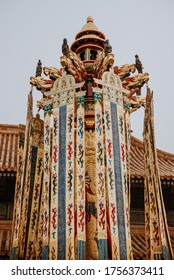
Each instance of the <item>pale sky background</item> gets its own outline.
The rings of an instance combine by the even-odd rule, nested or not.
[[[21,123],[25,124],[27,104],[27,96],[30,90],[30,86],[29,82],[30,76],[34,76],[38,59],[41,59],[43,66],[54,66],[60,69],[60,63],[61,49],[63,38],[66,37],[70,46],[74,42],[75,36],[81,29],[86,22],[87,16],[92,16],[96,25],[105,35],[109,40],[115,55],[115,65],[131,64],[134,63],[135,54],[138,54],[143,64],[144,72],[148,72],[150,76],[149,86],[154,92],[155,126],[157,147],[168,152],[174,153],[174,86],[172,83],[174,80],[174,0],[110,0],[106,1],[100,0],[28,0],[0,0],[0,77],[1,81],[0,96],[0,123],[9,124],[17,124]],[[132,115],[132,125],[133,135],[142,140],[143,122],[143,108]],[[34,93],[35,100],[42,98],[40,92],[35,90]]]

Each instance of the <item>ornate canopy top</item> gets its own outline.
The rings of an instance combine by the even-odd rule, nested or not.
[[[80,32],[76,35],[76,39],[77,39],[82,36],[82,33],[85,32],[85,33],[91,31],[93,32],[91,33],[95,33],[96,32],[98,36],[104,39],[105,39],[105,35],[100,31],[94,23],[94,21],[92,17],[90,16],[88,16],[87,21],[87,22],[82,28]]]
[[[88,15],[86,24],[82,27],[81,31],[76,35],[75,40],[71,47],[71,50],[77,53],[80,51],[78,50],[83,48],[84,45],[86,48],[87,44],[89,47],[90,45],[94,46],[98,49],[102,50],[104,45],[105,39],[105,35],[99,30],[95,24],[94,25],[93,19],[90,15],[89,17]]]

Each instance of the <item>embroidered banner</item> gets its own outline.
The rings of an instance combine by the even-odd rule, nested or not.
[[[19,246],[19,259],[23,259],[25,258],[26,246],[27,239],[26,238],[26,229],[28,221],[28,215],[29,199],[30,181],[31,163],[32,153],[32,149],[31,145],[32,141],[31,130],[28,138],[29,143],[27,147],[27,156],[25,160],[26,160],[26,169],[24,173],[23,182],[23,196],[22,201],[21,216],[19,232],[19,241],[20,239]]]
[[[27,170],[26,181],[26,185],[24,185],[24,193],[22,209],[21,215],[22,219],[20,231],[20,245],[19,258],[24,259],[35,259],[35,248],[37,228],[37,224],[39,208],[40,190],[41,186],[42,174],[41,170],[42,166],[43,152],[43,122],[37,113],[36,118],[32,118],[31,125],[31,129],[29,135],[29,146],[28,150],[30,151],[28,158]]]
[[[129,212],[130,214],[130,209],[131,191],[131,181],[130,166],[131,148],[131,126],[130,115],[130,111],[129,107],[124,104],[124,123],[125,131],[124,129],[125,137],[125,145],[126,159],[127,177],[127,192],[126,192],[128,196],[128,206]]]
[[[57,239],[58,233],[58,165],[59,145],[59,109],[56,105],[56,101],[54,100],[57,98],[54,98],[53,107],[53,133],[52,154],[52,166],[51,187],[51,200],[50,211],[51,215],[50,220],[50,244],[49,259],[53,260],[57,259],[58,245]]]
[[[120,79],[112,71],[103,73],[102,81],[95,79],[96,82],[103,85],[103,96],[104,118],[105,137],[106,157],[106,173],[107,183],[108,201],[110,230],[111,246],[111,258],[114,259],[124,259],[122,260],[132,259],[130,228],[129,210],[128,203],[127,173],[126,161],[124,117],[123,106],[123,101],[121,89],[122,87]]]
[[[35,181],[30,183],[33,184],[33,189],[30,196],[31,196],[32,200],[30,204],[31,204],[31,208],[30,221],[28,229],[28,235],[27,246],[26,259],[36,259],[36,254],[37,254],[36,250],[37,238],[38,224],[40,207],[40,203],[41,191],[42,182],[43,162],[43,147],[36,147],[39,146],[42,146],[43,131],[41,122],[37,122],[37,126],[39,123],[40,129],[39,133],[38,132],[38,128],[36,131],[36,136],[34,140],[35,143],[32,144],[38,145],[37,146],[33,146],[33,149],[35,149],[37,153],[36,158],[35,166],[33,166],[33,170],[32,172],[34,180]],[[39,134],[39,138],[37,136]]]
[[[76,93],[77,110],[76,129],[76,195],[77,199],[76,200],[77,221],[75,226],[76,228],[77,233],[76,237],[77,249],[76,257],[78,260],[82,260],[86,259],[86,216],[85,211],[86,213],[85,183],[85,133],[84,110],[84,92],[80,92]]]
[[[98,244],[98,258],[99,260],[108,259],[108,249],[107,232],[106,209],[106,194],[105,171],[104,148],[104,142],[103,137],[104,139],[103,127],[102,104],[102,93],[96,92],[94,92],[95,114],[95,144],[96,166],[96,178],[97,200],[97,222]]]
[[[75,233],[75,204],[74,200],[75,190],[74,183],[75,177],[74,162],[75,158],[74,143],[74,117],[75,119],[74,110],[74,102],[75,88],[79,86],[76,84],[73,76],[64,74],[60,78],[55,81],[53,89],[53,132],[52,161],[51,206],[50,240],[50,250],[49,255],[50,259],[71,260],[75,259],[75,249],[74,245]]]
[[[49,235],[49,218],[50,214],[49,203],[50,195],[49,191],[50,187],[50,165],[51,145],[51,116],[52,106],[51,101],[46,101],[44,105],[44,166],[43,187],[43,195],[42,199],[43,207],[43,240],[42,255],[42,259],[47,261],[48,257]]]
[[[172,259],[174,258],[170,239],[167,222],[164,204],[163,200],[161,182],[159,172],[157,156],[155,141],[154,124],[153,105],[153,94],[148,87],[147,89],[146,104],[144,122],[144,130],[143,135],[144,139],[145,159],[145,167],[146,171],[145,178],[145,225],[146,247],[146,259]]]
[[[15,191],[14,206],[13,219],[12,240],[12,259],[18,259],[19,257],[19,252],[21,248],[21,244],[22,236],[21,237],[22,229],[22,212],[24,201],[24,186],[26,181],[27,165],[29,162],[29,148],[30,140],[31,128],[31,124],[33,113],[32,111],[33,107],[33,103],[32,90],[31,90],[28,96],[28,106],[26,123],[25,134],[24,142],[24,146],[23,148],[23,143],[19,142],[18,167],[17,174]]]

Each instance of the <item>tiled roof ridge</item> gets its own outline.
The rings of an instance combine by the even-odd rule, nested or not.
[[[157,148],[157,152],[158,158],[162,158],[161,157],[165,159],[172,159],[174,162],[174,154],[167,152],[163,150]],[[134,145],[139,146],[137,147],[141,148],[141,151],[142,149],[144,154],[144,152],[143,143],[144,142],[132,135],[131,136],[131,144]]]

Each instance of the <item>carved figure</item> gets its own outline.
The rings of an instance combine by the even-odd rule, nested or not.
[[[148,73],[144,73],[144,74],[141,73],[133,77],[129,77],[125,78],[125,79],[122,83],[122,84],[124,88],[129,90],[135,88],[139,87],[138,88],[142,87],[145,83],[147,83],[149,79],[149,75]]]
[[[130,74],[135,72],[136,68],[134,64],[125,64],[121,66],[122,67],[116,66],[112,67],[114,68],[115,75],[116,73],[120,78],[122,80],[130,75]]]
[[[108,39],[105,41],[104,48],[105,55],[109,54],[107,53],[112,53],[112,46],[110,44]]]
[[[139,73],[143,73],[143,69],[142,64],[140,60],[138,55],[135,55],[135,65],[138,72]]]
[[[54,81],[50,80],[44,80],[44,78],[37,76],[39,77],[30,77],[30,84],[36,87],[36,89],[42,92],[44,92],[48,91],[52,88]]]
[[[43,105],[45,101],[47,101],[53,98],[50,96],[46,97],[45,97],[37,101],[37,103],[38,111],[42,109],[43,110],[44,109],[44,105]]]
[[[45,75],[50,77],[50,79],[55,79],[59,78],[62,74],[63,70],[63,68],[62,68],[59,70],[54,67],[50,66],[52,67],[45,67],[44,66],[43,71]]]
[[[70,51],[69,52],[69,47],[67,41],[67,40],[65,37],[63,40],[62,49],[62,53],[63,55],[68,56],[68,55]]]
[[[97,74],[98,73],[100,68],[101,68],[103,60],[104,60],[105,56],[105,52],[103,50],[102,53],[101,51],[96,59],[93,64],[93,69],[92,67],[95,77],[98,77]]]
[[[130,102],[128,102],[132,109],[130,111],[131,113],[135,111],[142,106],[145,106],[145,98],[142,97],[138,95],[136,96],[131,96],[129,99],[129,101]],[[126,100],[126,99],[128,100],[127,98],[124,98],[125,102]]]
[[[60,58],[60,60],[61,64],[66,72],[74,76],[76,82],[81,82],[85,79],[86,75],[86,71],[83,63],[79,58],[74,52],[70,51],[66,57],[65,55]]]
[[[101,51],[103,52],[100,52],[97,58],[94,62],[92,69],[93,70],[94,76],[95,77],[99,79],[101,79],[102,76],[104,72],[109,70],[113,64],[114,62],[114,55],[111,53],[109,53],[106,55],[105,51]]]
[[[42,71],[42,64],[40,59],[37,64],[35,77],[41,77]]]

